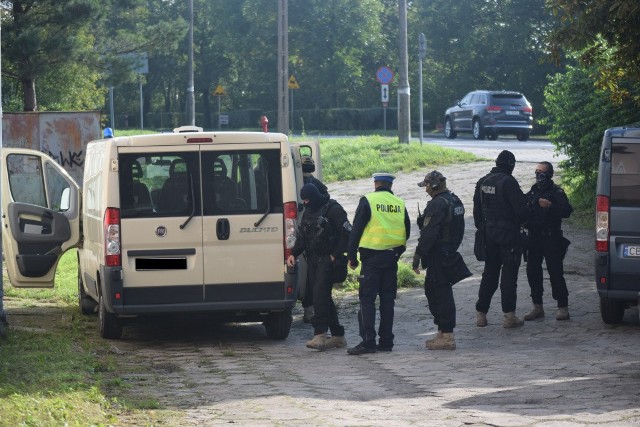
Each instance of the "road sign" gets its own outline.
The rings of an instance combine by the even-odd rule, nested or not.
[[[381,87],[381,102],[384,103],[388,103],[389,101],[389,85],[387,84],[382,84]]]
[[[294,75],[292,75],[289,77],[288,84],[288,88],[291,89],[299,89],[300,87]]]
[[[384,66],[379,68],[376,72],[376,80],[381,84],[388,84],[392,82],[394,77],[394,73],[393,72],[389,67]]]
[[[212,94],[214,96],[225,96],[226,94],[223,87],[219,84],[218,84],[216,88]]]

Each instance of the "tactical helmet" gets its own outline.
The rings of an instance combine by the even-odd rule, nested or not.
[[[306,155],[302,155],[304,156],[301,156],[301,161],[303,173],[311,173],[315,171],[315,163],[311,156]]]
[[[433,190],[438,190],[441,184],[446,182],[446,177],[440,172],[436,170],[430,172],[425,176],[424,180],[418,183],[418,187],[424,187],[428,185]]]

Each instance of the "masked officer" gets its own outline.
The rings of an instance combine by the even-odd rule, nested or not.
[[[456,346],[453,332],[456,322],[456,309],[452,289],[452,285],[472,274],[457,251],[464,237],[464,207],[460,199],[453,193],[447,189],[445,177],[439,171],[432,171],[417,185],[424,188],[431,198],[426,207],[423,214],[418,217],[418,226],[421,230],[413,261],[413,269],[418,275],[420,271],[420,264],[427,269],[424,287],[430,311],[438,328],[438,333],[435,338],[426,341],[426,347],[431,350],[454,350]]]
[[[306,347],[322,351],[328,348],[346,347],[347,343],[344,334],[344,327],[340,325],[335,304],[332,298],[334,264],[337,259],[341,259],[347,248],[348,236],[351,226],[347,218],[347,214],[339,203],[325,195],[321,195],[316,186],[312,184],[305,184],[300,191],[300,196],[305,206],[292,254],[287,258],[287,264],[291,267],[295,266],[296,258],[304,252],[307,262],[307,287],[312,288],[314,297],[313,301],[314,313],[311,322],[314,329],[314,337],[306,343]],[[331,330],[331,338],[327,337],[327,330]]]
[[[544,317],[543,302],[543,280],[542,261],[545,260],[551,285],[553,299],[557,301],[558,310],[556,316],[557,320],[569,320],[568,303],[568,292],[563,272],[563,261],[570,241],[564,237],[561,228],[562,219],[570,216],[573,210],[564,191],[552,181],[554,171],[551,163],[545,161],[538,164],[535,170],[536,182],[526,195],[530,215],[528,224],[529,236],[529,244],[527,266],[526,270],[534,308],[523,318],[528,321]]]
[[[348,354],[353,355],[383,351],[392,351],[394,343],[393,326],[394,308],[397,291],[397,261],[406,248],[406,241],[410,233],[410,220],[403,200],[395,196],[391,190],[395,176],[387,173],[373,173],[375,191],[367,194],[361,198],[355,214],[353,226],[349,239],[348,254],[349,265],[354,270],[358,264],[357,256],[358,248],[362,263],[359,292],[360,309],[358,314],[359,332],[362,342],[348,350]],[[379,341],[377,346],[375,324],[376,313],[375,300],[380,296],[380,323],[378,331]]]
[[[492,298],[500,283],[502,309],[504,313],[503,328],[512,328],[522,326],[524,322],[515,315],[517,296],[517,279],[522,253],[520,233],[520,225],[526,221],[528,212],[525,198],[516,179],[512,175],[516,160],[514,154],[507,150],[503,150],[496,159],[496,167],[492,168],[491,172],[478,181],[475,187],[473,216],[476,228],[484,231],[486,250],[486,259],[479,290],[479,296],[476,304],[477,316],[477,326],[482,327],[487,325],[487,314]]]
[[[303,155],[305,156],[301,156],[302,169],[303,173],[303,178],[304,184],[310,183],[315,185],[318,189],[321,194],[325,195],[329,195],[327,187],[317,178],[312,174],[316,170],[315,163],[311,156]]]

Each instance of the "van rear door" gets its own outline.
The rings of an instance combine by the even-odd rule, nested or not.
[[[248,143],[240,144],[201,145],[201,157],[203,200],[203,240],[205,303],[223,303],[237,301],[249,301],[280,300],[284,299],[284,253],[283,234],[284,220],[283,179],[292,179],[283,175],[281,144]]]
[[[16,287],[27,287],[50,288],[54,286],[55,272],[59,259],[65,251],[77,245],[80,239],[79,186],[67,172],[49,156],[34,150],[2,148],[2,236],[3,250],[10,282]]]

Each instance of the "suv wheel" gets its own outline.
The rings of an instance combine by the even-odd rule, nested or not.
[[[604,297],[600,297],[600,308],[602,319],[606,324],[618,324],[622,322],[624,316],[625,304],[623,301],[612,300],[608,298]]]
[[[444,132],[445,137],[449,139],[453,139],[457,137],[457,133],[453,130],[451,121],[448,117],[445,121]]]
[[[116,315],[107,311],[104,302],[103,296],[100,294],[99,301],[99,311],[98,309],[99,317],[99,321],[100,337],[107,339],[119,339],[122,334],[122,326],[119,321]]]
[[[483,127],[478,119],[474,119],[472,127],[474,139],[479,140],[484,140],[485,138],[485,131]]]
[[[518,141],[523,141],[523,142],[528,140],[529,138],[529,133],[525,132],[521,132],[523,133],[519,133],[517,136]]]
[[[291,328],[292,320],[292,313],[291,308],[283,311],[270,313],[264,322],[266,333],[269,338],[279,340],[287,339]]]

